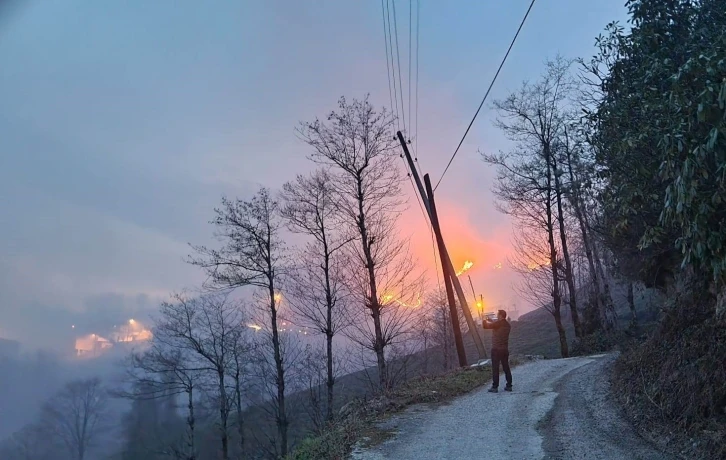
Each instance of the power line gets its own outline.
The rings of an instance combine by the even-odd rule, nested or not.
[[[415,122],[414,133],[415,151],[417,154],[418,138],[418,129],[419,97],[419,43],[420,9],[420,0],[417,0],[416,28],[416,85],[415,96],[416,100],[415,105]],[[416,157],[416,161],[418,164],[418,160]]]
[[[415,96],[416,100],[415,105],[415,116],[414,139],[415,146],[414,151],[414,159],[416,167],[420,175],[423,175],[420,163],[417,156],[418,148],[418,123],[419,103],[419,99],[418,95],[419,91],[419,56],[420,34],[419,30],[420,22],[420,0],[417,0],[416,15],[416,74],[415,87],[416,85]]]
[[[389,100],[391,109],[393,112],[393,98],[391,86],[391,76],[389,62],[389,58],[388,35],[386,31],[386,12],[384,4],[384,0],[381,0],[384,35],[384,41],[386,54],[387,74],[389,94]]]
[[[391,0],[393,10],[394,22],[394,26],[396,45],[396,56],[398,67],[399,88],[401,95],[401,110],[402,118],[404,129],[406,128],[406,124],[404,104],[402,83],[401,76],[400,55],[399,50],[398,35],[397,26],[397,18],[395,4],[395,0]],[[394,74],[394,85],[395,83],[395,72]]]
[[[393,55],[393,42],[391,30],[390,11],[390,0],[387,0],[386,3],[387,26],[388,32],[388,42],[390,46],[391,64],[391,68],[393,76],[393,89],[396,115],[397,125],[400,131],[400,126],[399,122],[400,120],[398,106],[398,91],[396,87],[396,78],[395,63]],[[395,18],[395,11],[394,16]],[[395,3],[394,6],[395,9]]]
[[[434,192],[438,187],[458,152],[461,146],[476,118],[487,98],[503,66],[506,61],[511,50],[536,0],[532,0],[510,44],[508,49],[497,70],[488,88],[482,101],[467,128],[454,153],[448,163],[442,175],[434,188]]]
[[[412,174],[408,165],[405,159],[403,159],[405,171],[414,191],[414,195],[416,196],[419,208],[424,219],[430,232],[431,239],[432,243],[432,251],[434,258],[434,267],[436,275],[437,281],[437,286],[440,291],[441,288],[441,280],[439,274],[438,260],[437,255],[437,251],[435,245],[434,235],[433,230],[429,222],[428,214],[426,212],[423,206],[422,202],[412,178]]]
[[[410,141],[411,125],[411,89],[412,49],[412,0],[409,0],[409,35],[408,66],[408,101],[409,123],[409,128],[407,132]]]

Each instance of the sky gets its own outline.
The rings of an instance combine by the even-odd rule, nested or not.
[[[74,323],[90,328],[150,313],[171,292],[200,285],[204,274],[184,261],[191,244],[213,244],[210,220],[222,196],[248,198],[260,185],[278,190],[283,183],[314,168],[306,158],[310,151],[295,135],[296,124],[327,115],[340,96],[362,99],[368,92],[375,106],[390,105],[380,1],[250,1],[133,0],[122,2],[92,2],[77,0],[26,0],[0,10],[0,236],[0,337],[19,339],[30,347],[70,347]],[[421,167],[436,183],[472,117],[528,5],[530,0],[442,1],[420,0],[418,111],[417,156]],[[488,305],[516,303],[511,271],[493,269],[496,263],[506,264],[511,235],[510,222],[495,210],[491,191],[493,173],[481,160],[477,150],[492,152],[507,148],[507,142],[492,124],[496,116],[487,102],[435,196],[444,234],[455,266],[473,259],[472,281]],[[570,58],[593,55],[595,38],[612,20],[626,20],[624,0],[538,0],[488,100],[502,98],[542,72],[544,60],[559,53]],[[411,186],[405,186],[410,205],[400,222],[401,236],[410,236],[415,253],[432,281],[436,279],[431,239]],[[407,73],[409,1],[396,0],[401,65]],[[402,81],[406,98],[409,85],[406,73]]]

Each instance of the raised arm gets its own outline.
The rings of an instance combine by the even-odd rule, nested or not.
[[[493,322],[486,319],[483,322],[483,328],[486,329],[497,329],[501,327],[502,325],[502,321],[498,320]]]

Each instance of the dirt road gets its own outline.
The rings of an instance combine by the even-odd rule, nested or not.
[[[382,424],[381,428],[395,433],[393,438],[374,448],[356,449],[352,458],[360,460],[399,459],[615,459],[667,459],[671,458],[634,433],[611,398],[606,371],[614,358],[611,354],[590,357],[535,361],[513,369],[514,392],[488,393],[485,388],[455,400],[452,404],[434,409],[414,407]]]

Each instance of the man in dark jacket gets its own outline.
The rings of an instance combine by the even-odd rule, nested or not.
[[[483,322],[483,329],[493,329],[492,339],[491,360],[492,365],[493,383],[489,392],[498,393],[499,379],[499,365],[501,364],[504,371],[507,383],[505,387],[505,391],[512,391],[512,377],[508,360],[509,356],[508,345],[508,341],[511,328],[510,324],[506,319],[507,313],[503,310],[498,310],[497,321],[490,321],[486,318]]]

